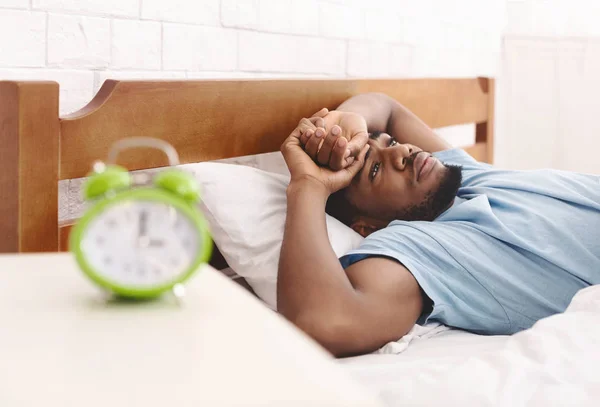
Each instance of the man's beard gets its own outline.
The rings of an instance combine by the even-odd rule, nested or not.
[[[457,193],[462,181],[462,167],[455,165],[449,165],[443,164],[446,168],[443,175],[438,189],[430,192],[420,204],[410,207],[396,214],[396,219],[407,221],[432,221],[451,205]]]

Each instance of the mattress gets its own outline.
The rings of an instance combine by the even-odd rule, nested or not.
[[[374,354],[340,360],[340,364],[360,382],[376,392],[385,404],[392,406],[430,406],[435,405],[460,406],[600,406],[600,286],[593,286],[579,292],[565,313],[552,316],[539,321],[530,329],[511,336],[480,336],[457,330],[446,331],[428,339],[415,339],[405,351],[399,354]]]

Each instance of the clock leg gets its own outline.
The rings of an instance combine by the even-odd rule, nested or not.
[[[173,286],[172,291],[177,303],[181,304],[185,296],[185,288],[183,284],[179,283]]]

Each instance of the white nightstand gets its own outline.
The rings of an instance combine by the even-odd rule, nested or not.
[[[0,256],[0,407],[32,406],[145,406],[192,406],[196,407],[257,405],[284,406],[290,405],[355,406],[378,406],[371,394],[354,382],[328,355],[294,327],[212,268],[206,267],[186,285],[187,295],[180,306],[170,296],[156,302],[134,303],[113,303],[81,274],[70,254]]]

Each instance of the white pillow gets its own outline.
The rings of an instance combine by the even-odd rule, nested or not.
[[[185,166],[193,172],[201,185],[202,201],[201,207],[210,226],[213,239],[231,268],[239,275],[244,277],[259,297],[267,303],[272,309],[276,309],[276,285],[280,250],[283,236],[286,214],[286,189],[289,183],[289,176],[271,173],[247,166],[209,162]],[[329,238],[336,255],[340,257],[358,246],[363,238],[357,233],[336,219],[327,215],[327,226]]]

